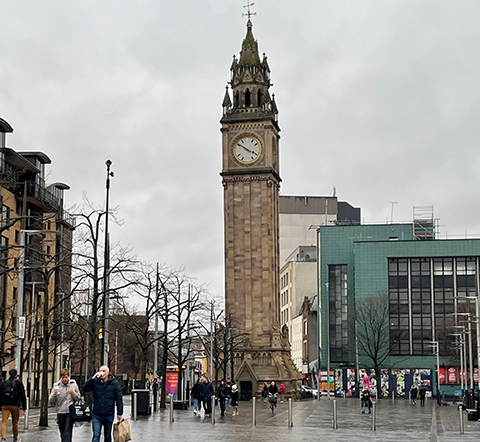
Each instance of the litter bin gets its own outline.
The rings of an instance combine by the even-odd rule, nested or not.
[[[150,415],[152,411],[150,403],[150,390],[146,389],[132,389],[132,407],[133,405],[133,395],[136,394],[137,396],[137,415]]]
[[[173,408],[179,410],[188,410],[188,401],[178,400],[174,400],[173,404]]]
[[[466,409],[467,413],[467,419],[470,421],[478,421],[479,418],[479,414],[477,410],[475,409]]]

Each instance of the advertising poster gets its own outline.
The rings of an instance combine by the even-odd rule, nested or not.
[[[410,374],[410,370],[392,370],[392,375],[393,373],[396,377],[396,392],[398,397],[402,397],[405,396],[405,378],[407,374]]]
[[[381,370],[381,395],[384,397],[388,397],[389,395],[389,375],[388,370]]]
[[[347,396],[351,397],[351,396],[355,395],[356,389],[355,390],[356,382],[356,373],[355,369],[347,369]]]
[[[448,382],[451,383],[456,383],[458,382],[457,369],[453,367],[449,367],[448,370]]]
[[[173,395],[173,399],[176,400],[177,398],[177,388],[178,376],[178,372],[167,372],[166,375],[166,393],[167,395],[171,394]]]
[[[445,367],[440,367],[439,370],[439,380],[440,384],[444,384],[446,381],[445,371]]]
[[[343,371],[344,370],[338,369],[336,370],[335,371],[335,393],[339,395],[343,395]]]

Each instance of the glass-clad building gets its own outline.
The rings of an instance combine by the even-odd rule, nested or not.
[[[376,296],[386,296],[388,300],[388,338],[386,342],[389,355],[382,365],[391,369],[410,369],[418,368],[436,370],[436,348],[431,341],[438,341],[441,367],[444,371],[457,365],[458,351],[452,347],[451,331],[458,318],[463,315],[473,318],[479,286],[480,262],[480,239],[420,239],[415,234],[415,225],[408,224],[351,225],[347,226],[337,225],[321,226],[318,230],[318,288],[321,301],[319,338],[320,346],[320,366],[325,370],[328,363],[332,369],[344,367],[369,368],[370,361],[359,350],[355,325],[355,307],[359,301]],[[472,359],[477,361],[475,350]]]

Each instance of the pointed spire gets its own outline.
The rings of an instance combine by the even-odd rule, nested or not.
[[[247,23],[247,33],[245,38],[242,44],[242,51],[241,49],[239,64],[244,66],[255,65],[260,65],[260,58],[258,52],[258,44],[254,38],[252,30],[253,26],[250,18]]]
[[[230,108],[232,104],[228,90],[228,85],[227,83],[224,99],[222,105],[222,107],[226,108]]]

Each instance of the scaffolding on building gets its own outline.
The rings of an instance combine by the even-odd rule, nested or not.
[[[419,240],[434,240],[436,236],[435,222],[434,217],[434,209],[433,205],[431,206],[414,206],[413,209],[414,237],[414,239]]]

